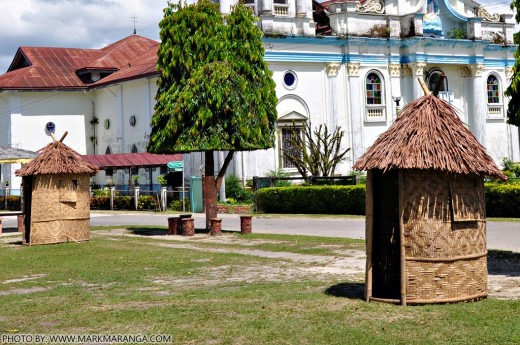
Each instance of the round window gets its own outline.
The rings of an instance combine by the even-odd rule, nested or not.
[[[283,77],[283,83],[285,87],[289,89],[293,89],[296,87],[297,81],[297,77],[295,72],[291,71],[286,71]]]
[[[110,121],[109,119],[105,119],[104,123],[104,127],[105,129],[109,129],[110,127]]]
[[[54,122],[47,122],[45,126],[45,129],[46,133],[50,135],[50,133],[54,133],[55,132],[55,128],[56,126]]]
[[[133,114],[129,119],[129,122],[131,126],[135,126],[136,124],[136,118]]]

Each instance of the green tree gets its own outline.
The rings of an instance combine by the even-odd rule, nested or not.
[[[344,150],[341,147],[341,141],[344,135],[344,131],[339,126],[330,134],[328,128],[325,124],[321,124],[312,131],[310,124],[308,124],[301,130],[293,124],[290,138],[288,140],[288,148],[283,150],[284,158],[290,161],[304,178],[310,176],[329,176],[334,174],[335,168],[338,164],[344,160],[347,153],[350,149],[348,148]]]
[[[275,85],[263,56],[262,31],[254,24],[255,16],[240,2],[224,20],[219,10],[219,5],[208,0],[202,0],[195,4],[169,4],[164,10],[164,19],[159,23],[161,42],[158,52],[158,88],[154,115],[151,122],[152,130],[147,150],[154,153],[195,152],[205,151],[204,188],[204,199],[206,210],[206,225],[209,230],[209,220],[217,215],[217,191],[234,152],[269,148],[274,146],[274,129],[276,118],[276,102]],[[214,177],[214,151],[229,151],[218,175]]]
[[[520,47],[518,47],[514,55],[516,59],[515,65],[513,67],[513,75],[511,79],[511,83],[507,89],[506,88],[505,94],[510,97],[508,105],[507,114],[507,123],[518,126],[520,126]],[[515,11],[515,18],[517,23],[520,23],[520,0],[513,0],[511,4],[511,9]]]

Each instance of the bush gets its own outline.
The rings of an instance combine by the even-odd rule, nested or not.
[[[106,210],[110,209],[110,198],[111,197],[102,195],[100,196],[95,196],[91,197],[90,201],[90,205],[91,209],[106,209]]]
[[[238,202],[251,202],[253,197],[252,192],[246,190],[244,187],[240,178],[234,175],[226,176],[225,183],[226,197],[232,198]]]
[[[181,211],[182,213],[182,200],[174,200],[168,205],[168,209],[172,211]],[[190,210],[190,203],[189,199],[185,198],[185,210],[188,211]]]
[[[140,196],[139,198],[138,205],[138,209],[141,210],[154,210],[158,208],[158,204],[156,200],[153,196]]]
[[[365,215],[365,194],[366,190],[364,185],[355,185],[353,186],[300,186],[267,188],[261,189],[255,192],[255,208],[258,212],[279,213],[310,214],[342,214]]]
[[[279,170],[270,170],[267,174],[268,177],[281,178],[291,177],[291,174],[287,172],[282,169],[277,169]],[[276,180],[275,183],[275,187],[287,187],[292,185],[292,182],[289,180]]]
[[[520,186],[516,184],[489,183],[485,183],[485,190],[486,212],[487,217],[520,217]]]
[[[22,210],[21,209],[21,197],[19,196],[8,196],[7,199],[7,210],[16,211]]]
[[[126,209],[130,210],[134,208],[133,199],[135,198],[128,196],[115,196],[114,199],[114,209]]]

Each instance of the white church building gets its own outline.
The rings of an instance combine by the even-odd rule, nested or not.
[[[248,179],[280,169],[296,174],[296,170],[283,157],[282,152],[290,125],[327,124],[330,129],[340,125],[345,132],[343,147],[350,149],[348,158],[336,169],[335,174],[350,174],[355,161],[395,119],[399,110],[409,102],[424,95],[417,78],[421,76],[432,90],[443,73],[445,77],[439,95],[460,111],[460,117],[498,163],[505,157],[520,162],[519,128],[506,124],[507,98],[502,94],[510,82],[516,47],[513,43],[514,14],[491,14],[473,0],[368,0],[362,1],[336,0],[319,3],[308,0],[246,0],[246,5],[252,7],[259,18],[258,26],[264,31],[265,58],[273,72],[278,100],[277,141],[273,149],[236,154],[227,172]],[[157,88],[156,53],[159,43],[137,35],[132,35],[101,49],[20,47],[6,73],[0,76],[0,145],[37,151],[50,142],[49,130],[55,129],[57,137],[68,130],[66,144],[82,154],[108,154],[146,151]],[[201,176],[202,154],[184,155],[185,175]],[[1,165],[1,182],[11,181],[11,188],[18,188],[21,180],[14,175],[17,165]],[[155,183],[162,171],[139,169],[141,184]],[[110,178],[121,185],[127,183],[129,171],[118,170]],[[228,13],[235,0],[221,0],[221,13]],[[95,178],[97,184],[105,184],[108,178],[102,170]]]

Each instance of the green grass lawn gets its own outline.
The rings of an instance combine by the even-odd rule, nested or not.
[[[363,249],[363,242],[357,240],[281,235],[253,235],[227,234],[213,242],[209,237],[166,239],[150,236],[139,237],[109,235],[111,230],[94,231],[90,242],[26,247],[16,244],[0,244],[0,333],[15,332],[30,334],[170,334],[175,344],[515,344],[520,342],[520,301],[488,299],[473,303],[405,307],[380,303],[367,303],[362,300],[364,286],[362,278],[336,274],[315,274],[322,261],[306,262],[236,253],[242,249],[340,258]],[[165,229],[142,229],[132,229],[131,234],[165,233]],[[507,260],[518,260],[518,256],[508,256]]]

